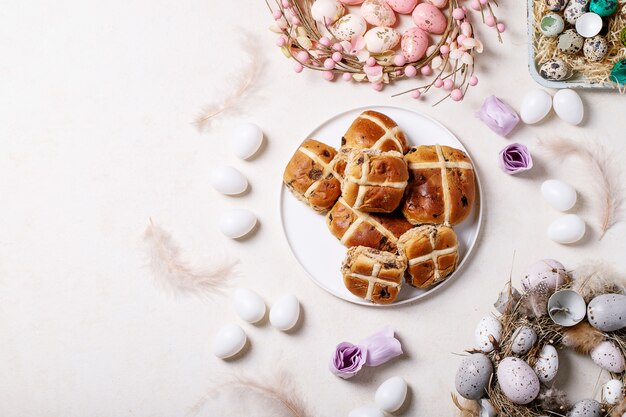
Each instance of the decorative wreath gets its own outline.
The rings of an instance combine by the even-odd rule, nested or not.
[[[476,329],[476,347],[467,351],[470,355],[463,360],[456,375],[456,387],[459,394],[466,399],[463,403],[453,394],[453,401],[464,417],[502,416],[511,417],[565,416],[590,417],[623,417],[626,412],[624,359],[626,355],[626,300],[623,283],[610,277],[610,272],[598,264],[582,267],[570,275],[559,262],[544,259],[531,267],[522,281],[525,293],[520,293],[509,283],[494,306],[500,313],[499,317],[488,316],[483,318]],[[558,352],[562,349],[570,349],[583,354],[589,354],[595,363],[610,374],[611,380],[603,386],[601,402],[589,399],[570,404],[567,395],[552,384],[558,370]]]
[[[444,90],[446,95],[434,105],[448,98],[458,101],[462,100],[470,86],[474,86],[479,82],[475,72],[475,59],[483,50],[483,44],[476,38],[468,8],[462,5],[460,0],[431,0],[423,2],[430,6],[434,3],[441,6],[441,12],[448,23],[441,35],[417,32],[427,38],[430,44],[432,35],[436,39],[417,60],[412,60],[416,55],[407,54],[403,44],[408,43],[411,33],[406,32],[402,37],[395,29],[388,27],[360,26],[364,30],[370,31],[381,29],[381,37],[390,35],[395,40],[391,48],[381,51],[368,51],[366,39],[367,34],[350,32],[350,38],[338,34],[338,26],[348,18],[361,19],[357,11],[347,10],[344,4],[359,4],[363,7],[388,7],[393,0],[334,0],[277,0],[274,7],[266,0],[276,22],[270,29],[279,34],[277,43],[286,57],[297,61],[293,69],[299,73],[305,68],[321,72],[326,80],[331,81],[340,75],[344,81],[369,82],[374,90],[381,91],[385,85],[401,78],[428,77],[431,81],[393,96],[411,93],[413,98],[420,98],[433,87]],[[492,4],[497,6],[496,0],[471,0],[470,9],[480,13],[485,24],[497,29],[498,39],[502,41],[500,34],[505,31],[505,27],[495,16]],[[316,2],[334,2],[337,6],[336,12],[332,17],[315,15],[321,22],[315,20],[312,10]]]

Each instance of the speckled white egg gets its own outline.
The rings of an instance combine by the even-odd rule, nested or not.
[[[550,179],[543,182],[541,186],[541,192],[544,199],[555,209],[561,211],[566,211],[572,208],[575,204],[577,200],[577,194],[575,189],[570,185],[562,181],[555,179]]]
[[[228,324],[221,327],[216,334],[213,341],[213,354],[220,359],[225,359],[234,356],[242,350],[246,343],[247,337],[243,329],[239,326],[235,324]]]
[[[613,373],[622,373],[625,369],[625,361],[619,349],[614,342],[608,341],[604,341],[597,346],[591,351],[590,355],[593,361],[601,368]]]
[[[231,209],[224,212],[219,218],[218,225],[219,230],[226,236],[232,239],[238,239],[243,237],[250,233],[253,230],[257,223],[257,217],[250,211],[246,209]]]
[[[517,328],[514,332],[512,336],[512,341],[511,348],[514,354],[523,355],[529,352],[532,347],[537,341],[537,335],[535,331],[531,328],[527,326],[522,326]]]
[[[283,331],[287,331],[293,328],[298,321],[300,313],[300,304],[297,298],[292,295],[284,295],[275,301],[273,305],[271,306],[269,318],[272,325],[276,328]]]
[[[464,398],[472,400],[478,400],[485,394],[485,390],[493,373],[493,366],[491,360],[485,355],[481,353],[475,353],[463,359],[457,371],[455,379],[455,386],[458,393]]]
[[[361,6],[361,15],[370,25],[375,26],[392,27],[396,22],[396,15],[392,8],[383,0],[365,0]]]
[[[233,297],[235,309],[238,316],[243,320],[250,323],[255,323],[261,320],[265,316],[266,308],[265,304],[260,296],[255,292],[246,288],[238,288],[235,292]]]
[[[479,417],[497,417],[498,413],[489,400],[482,398],[479,402],[480,409],[480,413]]]
[[[353,38],[364,35],[366,31],[367,25],[366,21],[361,16],[354,14],[346,14],[334,23],[331,29],[333,36],[341,41],[351,41]]]
[[[575,25],[578,18],[584,14],[587,9],[588,4],[590,0],[570,0],[564,10],[564,17],[567,22],[572,25]]]
[[[580,401],[575,404],[572,409],[568,415],[568,417],[600,417],[602,413],[601,410],[601,404],[594,400],[590,399],[586,399]]]
[[[411,14],[415,8],[419,0],[386,0],[387,4],[396,12],[402,14]]]
[[[311,7],[311,16],[315,21],[329,25],[337,21],[340,17],[344,15],[345,11],[344,7],[339,1],[335,0],[316,0]]]
[[[612,379],[603,385],[602,392],[602,397],[603,401],[609,404],[614,405],[620,402],[624,397],[623,388],[623,384],[620,380]]]
[[[619,294],[603,294],[592,299],[587,307],[587,317],[590,324],[594,327],[605,332],[616,331],[626,327],[626,296]]]
[[[561,286],[569,282],[570,278],[566,271],[564,266],[558,261],[551,259],[543,259],[534,264],[527,270],[525,275],[522,279],[522,286],[526,292],[532,292],[553,293],[557,287]]]
[[[577,19],[575,24],[576,30],[580,35],[586,38],[591,38],[599,34],[603,26],[603,22],[601,17],[595,13],[584,13]]]
[[[558,117],[570,124],[577,125],[582,122],[584,115],[584,108],[582,100],[576,91],[569,89],[561,89],[554,95],[553,104],[554,109]]]
[[[230,195],[235,195],[243,193],[248,187],[248,182],[245,176],[235,168],[225,165],[220,165],[213,169],[210,175],[210,183],[215,190],[223,194]]]
[[[384,411],[392,413],[401,408],[405,401],[407,393],[407,382],[402,378],[397,376],[386,380],[377,388],[375,395],[375,402],[378,407]]]
[[[378,54],[384,51],[392,49],[397,45],[400,40],[400,34],[394,29],[387,27],[375,27],[366,32],[364,36],[367,50],[374,54]]]
[[[477,348],[486,353],[488,353],[494,350],[494,346],[490,339],[490,335],[494,338],[496,342],[500,342],[502,331],[502,325],[499,320],[498,320],[492,316],[484,316],[479,322],[475,331],[475,344]]]
[[[555,37],[559,35],[564,30],[565,24],[563,19],[560,15],[556,13],[551,12],[542,17],[540,24],[540,30],[545,36],[550,37]]]
[[[231,151],[237,156],[242,159],[247,159],[253,156],[259,149],[263,141],[263,132],[256,124],[247,122],[238,125],[233,129],[232,136],[228,141]]]
[[[523,122],[527,124],[534,124],[544,119],[550,111],[552,107],[552,97],[546,91],[539,89],[532,89],[526,93],[523,99],[520,110],[520,116]]]
[[[366,405],[368,406],[363,406],[353,410],[348,414],[348,417],[385,417],[384,412],[377,407],[370,405]]]
[[[597,35],[593,37],[585,39],[583,47],[583,52],[586,59],[590,62],[599,62],[603,60],[606,56],[608,52],[609,46],[607,41],[604,36]]]
[[[559,364],[558,354],[554,346],[548,344],[543,346],[540,352],[534,367],[534,371],[541,382],[545,384],[553,380],[557,375]]]
[[[528,404],[536,398],[540,390],[540,383],[538,378],[534,371],[526,362],[519,358],[511,357],[505,357],[499,364],[497,370],[497,377],[499,386],[506,397],[513,402],[517,404]]]
[[[547,233],[549,238],[555,242],[562,244],[572,244],[582,239],[585,234],[586,228],[585,222],[577,215],[573,214],[568,214],[560,217],[553,221],[550,225]]]

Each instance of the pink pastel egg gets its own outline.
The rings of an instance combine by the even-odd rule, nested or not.
[[[416,62],[424,56],[429,44],[429,38],[426,32],[418,27],[409,28],[402,36],[401,41],[401,47],[402,53],[407,62]]]
[[[377,26],[392,27],[396,22],[396,15],[392,8],[383,0],[365,0],[361,6],[361,15],[370,25]]]
[[[413,11],[417,4],[419,0],[386,0],[387,4],[396,12],[402,14],[409,14]]]
[[[437,34],[441,34],[445,31],[448,22],[441,10],[429,3],[422,3],[417,5],[412,14],[413,20],[416,26],[430,33]]]
[[[352,6],[353,5],[357,5],[363,3],[364,0],[338,0],[342,3],[346,5]]]
[[[433,5],[436,7],[441,9],[446,7],[448,3],[448,0],[424,0],[425,3],[428,3]]]

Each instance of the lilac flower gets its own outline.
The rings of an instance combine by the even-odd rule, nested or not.
[[[505,147],[499,154],[499,166],[506,174],[516,174],[531,169],[533,165],[532,157],[528,149],[524,144],[514,143]]]
[[[342,342],[337,347],[334,355],[330,363],[330,369],[332,373],[344,379],[347,379],[355,375],[362,367],[366,361],[367,351],[362,351],[361,348],[348,342]]]
[[[506,136],[513,130],[520,120],[516,111],[493,95],[486,98],[482,106],[476,114],[476,116],[486,124],[493,131],[502,136]]]

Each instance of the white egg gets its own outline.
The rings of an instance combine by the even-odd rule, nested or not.
[[[575,189],[570,185],[562,181],[554,179],[550,179],[543,182],[541,186],[541,192],[545,200],[555,209],[561,211],[566,211],[572,208],[575,204],[577,200],[577,194]]]
[[[243,329],[239,326],[235,324],[228,324],[221,327],[216,334],[213,343],[213,354],[217,357],[223,359],[231,357],[237,354],[245,346],[247,338]]]
[[[626,327],[626,296],[619,294],[602,294],[591,300],[587,309],[587,317],[590,324],[594,327],[602,331],[616,331]]]
[[[512,357],[506,357],[499,364],[497,370],[497,377],[498,383],[502,391],[509,400],[516,404],[528,404],[536,398],[540,390],[540,383],[538,378],[534,371],[526,362],[521,359]]]
[[[594,348],[590,353],[592,360],[601,368],[613,373],[622,373],[625,369],[625,360],[620,350],[616,345],[616,344],[610,341],[604,341]]]
[[[583,13],[575,22],[576,31],[582,36],[586,38],[590,38],[595,36],[600,33],[603,25],[603,22],[601,17],[595,13]]]
[[[514,354],[523,355],[529,352],[532,347],[537,341],[537,335],[535,331],[531,328],[527,326],[522,326],[517,328],[514,332],[512,336],[512,340],[511,348]]]
[[[554,95],[553,102],[554,109],[559,118],[573,125],[577,125],[582,122],[584,115],[584,108],[583,103],[578,93],[571,89],[561,89]]]
[[[400,409],[406,399],[407,391],[407,383],[402,377],[392,377],[381,384],[376,391],[375,396],[375,402],[378,407],[384,411],[392,413]]]
[[[584,235],[586,230],[586,226],[583,220],[579,216],[572,214],[568,214],[560,217],[552,222],[548,229],[548,237],[555,242],[563,244],[570,244],[579,241]]]
[[[376,27],[371,29],[365,33],[364,38],[366,42],[366,47],[368,51],[374,54],[382,53],[384,51],[394,48],[400,40],[400,34],[394,29],[387,27]]]
[[[532,124],[537,123],[546,117],[552,108],[552,97],[546,91],[539,89],[532,89],[526,93],[521,105],[520,115],[523,122],[527,124]]]
[[[543,345],[533,369],[541,382],[545,384],[553,380],[558,372],[559,362],[558,354],[553,345]]]
[[[245,321],[251,323],[255,323],[261,320],[265,316],[266,308],[265,304],[259,295],[254,291],[244,288],[238,288],[234,294],[234,302],[235,310],[239,317]]]
[[[349,413],[348,417],[385,417],[383,411],[374,406],[363,406],[353,410]]]
[[[229,140],[229,145],[232,152],[241,159],[247,159],[253,156],[259,149],[263,141],[263,132],[256,124],[247,122],[238,125],[234,128],[232,136]]]
[[[485,394],[485,390],[493,373],[493,365],[490,359],[485,354],[479,353],[474,353],[463,359],[457,371],[455,379],[455,387],[459,395],[467,399],[474,400],[478,400]]]
[[[367,25],[366,21],[360,15],[352,14],[347,14],[338,20],[337,20],[330,29],[333,35],[340,41],[351,41],[353,38],[364,35],[366,31]]]
[[[210,183],[215,190],[223,194],[230,195],[235,195],[243,193],[248,187],[248,182],[245,176],[235,168],[225,165],[220,165],[213,169],[210,176]]]
[[[571,411],[566,415],[569,417],[600,417],[602,414],[602,409],[601,404],[594,400],[590,399],[586,399],[578,402],[574,404]]]
[[[484,398],[480,399],[479,403],[480,407],[480,417],[497,417],[498,415],[497,411],[496,410],[490,402],[490,401]]]
[[[623,383],[619,380],[613,379],[604,384],[602,391],[602,397],[605,402],[612,405],[619,403],[624,397],[623,392]]]
[[[219,220],[218,225],[219,230],[226,236],[232,239],[238,239],[245,236],[253,230],[257,222],[256,216],[250,211],[246,209],[230,209],[222,214]]]
[[[477,348],[486,353],[488,353],[494,350],[494,346],[490,339],[491,335],[497,343],[501,340],[502,326],[499,320],[491,316],[486,316],[481,319],[476,328],[475,333],[475,343]]]
[[[275,302],[271,307],[269,316],[270,322],[274,327],[280,330],[285,331],[289,330],[295,326],[298,320],[300,312],[300,305],[298,299],[292,295],[284,295]]]
[[[342,16],[345,12],[345,8],[339,1],[335,0],[316,0],[311,7],[311,16],[315,21],[328,24],[329,25],[333,23]]]

